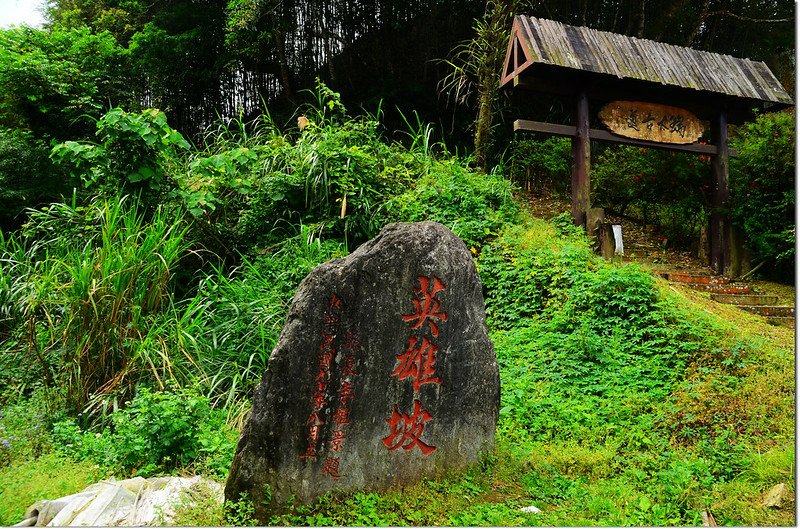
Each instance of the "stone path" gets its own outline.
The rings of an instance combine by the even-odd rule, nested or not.
[[[778,305],[779,296],[758,293],[746,282],[734,282],[729,278],[722,276],[716,276],[678,271],[668,271],[658,273],[664,278],[670,281],[680,283],[695,290],[710,292],[711,299],[716,302],[734,305],[745,311],[765,317],[772,324],[790,327],[795,327],[795,307],[791,305]]]
[[[625,255],[620,258],[624,262],[634,262],[642,265],[668,280],[685,285],[695,290],[709,292],[713,301],[734,305],[743,310],[766,317],[770,323],[794,328],[795,322],[795,308],[793,304],[794,292],[790,287],[782,287],[778,290],[779,296],[767,289],[768,282],[758,281],[734,282],[729,278],[715,275],[706,262],[698,258],[697,251],[679,250],[667,247],[667,241],[661,237],[657,226],[645,226],[628,218],[606,214],[606,220],[622,226]],[[533,193],[525,193],[522,197],[535,216],[548,219],[570,209],[570,201],[564,197],[544,196]],[[791,289],[791,295],[787,295],[786,289]]]

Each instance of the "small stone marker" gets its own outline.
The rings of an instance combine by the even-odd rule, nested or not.
[[[493,447],[499,407],[499,374],[494,350],[487,334],[481,285],[472,257],[462,241],[440,223],[392,223],[348,257],[321,264],[300,284],[264,377],[255,392],[252,411],[240,438],[225,490],[226,499],[236,501],[244,492],[253,502],[257,519],[266,524],[270,513],[283,511],[292,499],[306,503],[331,490],[379,490],[445,474],[471,465]]]

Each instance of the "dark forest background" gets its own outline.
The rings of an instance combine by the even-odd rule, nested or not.
[[[791,93],[795,74],[794,3],[789,0],[568,0],[163,0],[54,0],[47,3],[45,29],[13,28],[0,33],[0,228],[16,229],[26,220],[25,208],[42,206],[82,187],[65,165],[52,162],[50,148],[63,141],[97,141],[96,122],[112,107],[135,113],[151,107],[164,111],[168,124],[198,146],[222,123],[249,123],[262,116],[282,130],[294,129],[304,104],[313,102],[318,80],[335,93],[349,113],[377,116],[386,140],[407,142],[424,128],[426,141],[466,158],[485,173],[496,169],[510,178],[563,194],[568,192],[568,148],[565,142],[514,137],[510,122],[519,117],[558,122],[571,113],[571,103],[548,97],[512,98],[497,87],[513,15],[519,13],[765,62]],[[601,146],[595,151],[597,205],[650,222],[673,224],[670,242],[685,246],[696,243],[707,205],[702,191],[707,179],[703,165],[687,158],[631,153]],[[666,214],[656,213],[664,194],[692,198],[679,206],[668,205]],[[770,194],[782,194],[790,187],[780,169],[772,177]],[[630,183],[646,178],[663,185],[632,190]],[[793,210],[793,194],[791,208],[782,208],[780,231]]]
[[[787,88],[794,84],[794,3],[788,0],[625,0],[621,1],[437,0],[172,0],[154,2],[138,0],[54,0],[47,9],[48,30],[61,37],[26,44],[33,47],[62,46],[70,48],[82,74],[92,86],[79,95],[88,114],[96,117],[109,106],[162,108],[173,127],[191,135],[199,134],[219,116],[254,115],[267,108],[279,119],[291,114],[318,77],[341,95],[348,108],[417,110],[422,120],[439,124],[439,132],[454,144],[470,145],[468,129],[474,118],[476,99],[457,107],[441,92],[460,43],[477,37],[486,40],[503,54],[512,14],[519,13],[766,62]],[[3,122],[14,112],[36,133],[60,137],[88,122],[56,122],[52,106],[71,103],[70,94],[58,93],[58,79],[41,79],[51,87],[4,86]],[[75,49],[82,40],[68,31],[83,31],[81,39],[103,42],[84,53]],[[497,26],[496,34],[476,31],[481,24]],[[36,99],[20,91],[42,88]],[[386,112],[391,121],[400,119]]]

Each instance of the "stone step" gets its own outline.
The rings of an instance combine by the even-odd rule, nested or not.
[[[713,276],[702,274],[687,272],[662,272],[661,276],[668,280],[676,282],[698,284],[712,284],[717,285],[728,284],[732,281],[730,278],[722,276]]]
[[[768,317],[767,322],[773,325],[786,327],[789,328],[795,328],[795,317]]]
[[[716,302],[735,305],[776,305],[779,297],[770,295],[748,294],[733,294],[711,293],[711,299]]]
[[[743,305],[738,307],[746,311],[759,315],[769,317],[794,317],[795,309],[793,306],[781,306],[771,305],[765,306]]]
[[[714,284],[694,283],[682,283],[686,286],[695,290],[715,293],[732,295],[735,294],[750,294],[752,291],[751,287],[747,285]]]

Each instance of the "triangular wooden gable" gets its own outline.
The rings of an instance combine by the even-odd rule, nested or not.
[[[515,77],[518,73],[529,65],[535,61],[524,40],[521,39],[521,30],[518,20],[515,20],[513,24],[506,55],[504,63],[503,73],[500,84],[502,86]]]

